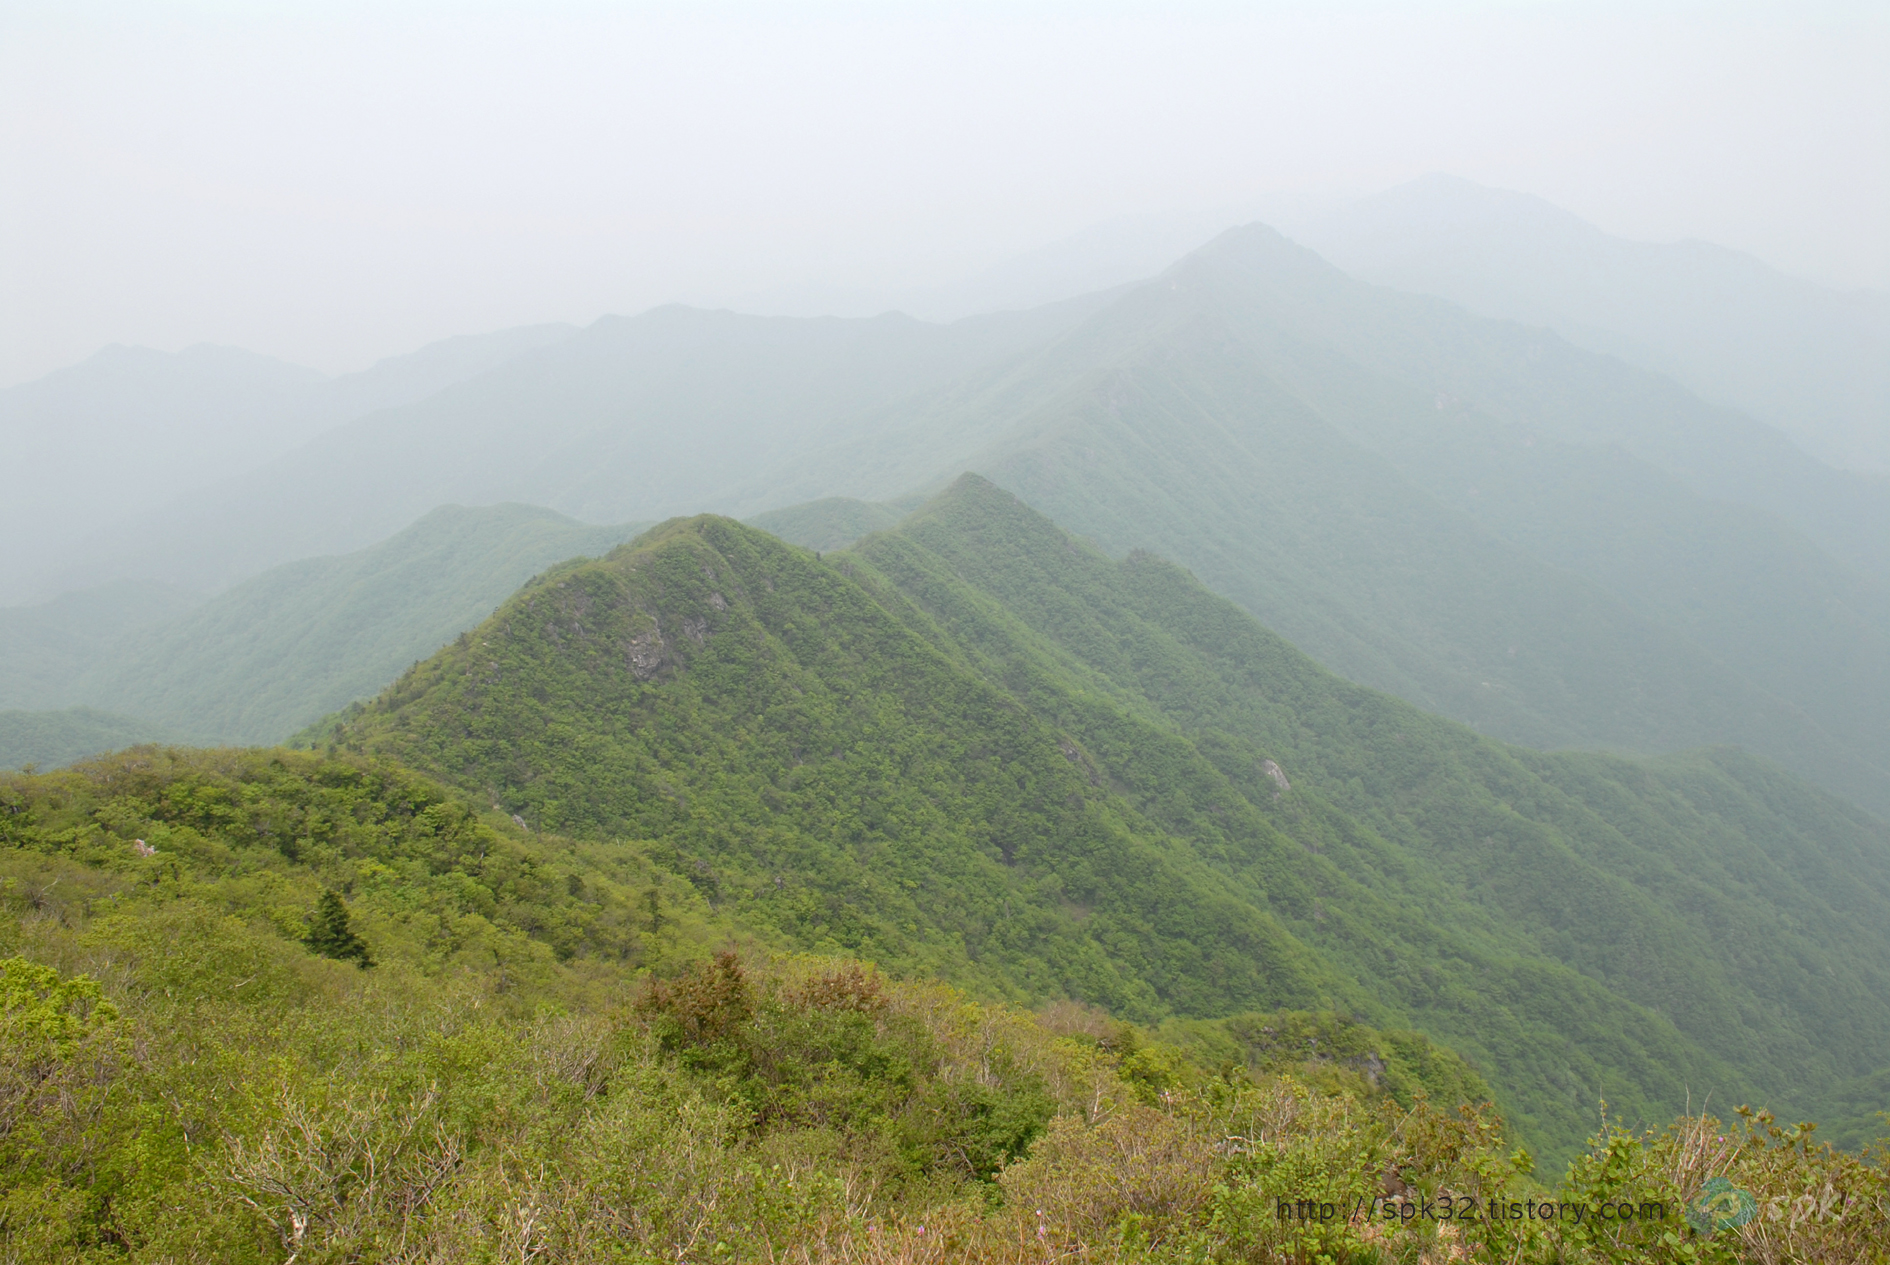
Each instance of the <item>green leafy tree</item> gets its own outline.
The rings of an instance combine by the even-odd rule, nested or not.
[[[311,932],[304,942],[312,951],[331,958],[355,961],[360,968],[366,969],[374,965],[366,944],[353,929],[345,903],[334,889],[326,889],[320,898]]]

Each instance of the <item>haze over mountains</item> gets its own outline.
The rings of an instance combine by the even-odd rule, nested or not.
[[[656,518],[722,499],[730,488],[766,475],[833,419],[949,382],[976,367],[1030,347],[1081,319],[1103,300],[1088,297],[1028,313],[981,316],[940,328],[894,314],[865,321],[766,319],[668,306],[636,317],[613,317],[412,403],[362,415],[277,460],[226,479],[66,551],[55,574],[95,581],[137,574],[212,592],[269,565],[305,556],[353,550],[385,537],[440,504],[537,503],[593,522]]]
[[[1890,5],[948,3],[139,5],[0,6],[0,639],[0,1263],[798,1265],[1890,1265],[1890,75]]]
[[[714,516],[670,522],[603,559],[555,567],[379,697],[307,733],[312,745],[385,754],[484,796],[537,829],[579,839],[658,838],[694,864],[692,880],[720,907],[800,948],[850,954],[1028,1000],[1068,995],[1143,1019],[1322,1006],[1431,1032],[1484,1068],[1513,1127],[1559,1162],[1585,1137],[1597,1093],[1632,1120],[1682,1111],[1689,1090],[1814,1108],[1880,1070],[1890,1014],[1890,826],[1731,750],[1646,762],[1512,749],[1329,674],[1175,566],[1144,552],[1112,562],[983,479],[968,475],[896,527],[826,559]]]
[[[1296,225],[1292,235],[1359,279],[1449,298],[1479,313],[1552,328],[1572,342],[1667,374],[1707,400],[1728,405],[1775,426],[1817,457],[1843,467],[1890,472],[1890,294],[1869,290],[1840,291],[1785,275],[1750,256],[1700,241],[1652,244],[1614,237],[1541,199],[1439,175],[1408,184]]]
[[[362,548],[445,503],[533,502],[587,522],[644,520],[707,507],[745,517],[830,496],[891,502],[975,469],[1114,553],[1150,546],[1177,560],[1335,671],[1517,743],[1654,752],[1737,742],[1879,813],[1890,808],[1890,489],[1807,456],[1778,430],[1542,328],[1476,316],[1447,302],[1363,284],[1261,225],[1231,231],[1148,283],[1041,308],[933,325],[894,315],[858,320],[765,318],[670,307],[582,331],[516,331],[448,367],[446,388],[363,416],[66,554],[65,573],[214,590],[276,561]],[[791,537],[836,544],[891,520],[884,510],[828,535]],[[64,691],[34,706],[109,705],[108,691]],[[414,628],[463,628],[475,610],[414,617]],[[204,727],[206,737],[280,733],[280,718],[261,728]],[[352,407],[398,394],[355,386]]]
[[[48,596],[86,584],[127,576],[175,580],[160,568],[71,568],[73,559],[86,557],[86,541],[141,515],[194,497],[223,481],[245,479],[253,470],[345,421],[422,399],[529,350],[550,345],[576,332],[568,326],[542,325],[445,340],[406,355],[390,357],[361,372],[334,377],[233,348],[202,345],[174,354],[111,346],[80,364],[0,393],[0,442],[16,472],[0,510],[0,529],[13,546],[0,561],[0,588],[21,596]]]
[[[590,527],[537,507],[502,505],[482,508],[442,507],[390,538],[358,553],[285,563],[201,603],[172,589],[123,581],[36,607],[0,611],[0,711],[84,707],[87,712],[63,720],[73,737],[54,741],[61,720],[45,717],[32,727],[46,760],[88,754],[98,747],[73,747],[100,722],[101,708],[140,719],[114,718],[123,743],[156,738],[263,744],[277,742],[329,712],[377,691],[396,674],[479,620],[528,577],[556,561],[608,551],[646,526]],[[0,723],[0,740],[18,728],[14,747],[28,741],[21,718]]]
[[[1673,377],[1706,400],[1734,407],[1785,432],[1808,452],[1838,467],[1890,473],[1890,292],[1842,290],[1786,275],[1750,255],[1696,240],[1655,243],[1616,237],[1543,200],[1446,175],[1432,175],[1366,198],[1337,204],[1277,198],[1236,211],[1134,217],[1108,222],[1003,263],[957,286],[910,292],[864,293],[810,287],[748,297],[737,310],[785,314],[865,316],[893,308],[931,319],[1045,302],[1085,289],[1099,290],[1146,278],[1239,221],[1267,222],[1360,280],[1450,299],[1478,313],[1551,328],[1573,343]]]
[[[1020,310],[934,323],[895,312],[858,318],[747,315],[673,306],[450,341],[334,379],[225,348],[110,350],[0,398],[0,436],[36,461],[0,607],[0,981],[15,1007],[61,998],[71,961],[110,962],[141,1032],[201,1034],[201,1046],[275,1073],[305,1060],[356,1101],[364,1064],[425,1068],[468,1096],[497,1065],[488,1046],[361,1035],[371,1008],[416,1024],[418,1001],[487,1017],[521,1044],[592,1077],[601,1050],[644,1043],[595,1089],[537,1070],[515,1101],[649,1099],[655,1069],[699,1078],[727,1125],[659,1100],[667,1124],[796,1172],[896,1173],[927,1191],[939,1154],[969,1173],[967,1216],[1000,1206],[1004,1175],[1127,1119],[1313,1092],[1376,1114],[1385,1147],[1349,1169],[1370,1193],[1433,1184],[1401,1129],[1537,1194],[1532,1171],[1622,1177],[1586,1156],[1600,1108],[1652,1152],[1645,1128],[1731,1104],[1816,1121],[1843,1153],[1772,1144],[1749,1151],[1836,1167],[1868,1165],[1890,1095],[1890,481],[1810,452],[1871,433],[1867,357],[1788,425],[1726,377],[1716,399],[1688,388],[1786,303],[1742,265],[1687,270],[1531,206],[1434,180],[1329,220],[1335,253],[1379,251],[1359,277],[1264,224],[1228,228],[1150,277]],[[1748,288],[1745,315],[1662,345],[1656,335],[1689,322],[1680,298],[1657,319],[1630,298],[1634,285]],[[959,1033],[915,1099],[911,1068],[871,1046],[895,1030]],[[250,1085],[221,1128],[263,1118],[260,1072],[165,1072],[194,1094]],[[1013,1054],[1030,1027],[1064,1062],[1127,1078],[1131,1098]],[[975,1161],[911,1142],[914,1120],[986,1138]],[[888,1009],[881,968],[924,999],[918,1028]],[[1640,318],[1643,337],[1613,349],[1593,320]],[[1676,1206],[1698,1195],[1661,1175],[1641,1196]],[[670,1150],[636,1144],[655,1180],[672,1180]],[[1791,288],[1792,311],[1862,312]],[[1810,355],[1781,349],[1780,372],[1819,376]],[[399,1096],[362,1099],[375,1120],[400,1118]],[[1114,1190],[1137,1154],[1096,1161]],[[1493,221],[1494,259],[1463,222]]]

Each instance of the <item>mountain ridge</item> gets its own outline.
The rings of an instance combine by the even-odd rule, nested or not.
[[[1774,776],[1743,755],[1693,757],[1682,778],[1633,761],[1540,755],[1503,747],[1327,674],[1175,567],[1143,555],[1119,564],[1074,541],[983,480],[964,480],[909,520],[822,561],[723,518],[676,519],[602,559],[547,571],[472,634],[302,740],[388,754],[487,795],[541,830],[662,840],[712,902],[795,943],[949,975],[1010,996],[1072,995],[1136,1014],[1204,1014],[1314,999],[1466,1044],[1519,1128],[1559,1151],[1577,1140],[1596,1091],[1629,1113],[1656,1117],[1690,1085],[1774,1096],[1788,1080],[1804,1098],[1871,1069],[1874,978],[1844,936],[1880,937],[1860,911],[1890,904],[1890,842],[1881,823],[1815,797],[1800,807],[1855,841],[1849,888],[1823,896],[1809,857],[1772,840],[1786,825],[1741,785]],[[1182,725],[1192,691],[1166,702],[1031,625],[922,535],[942,517],[999,522],[1024,521],[971,550],[1004,575],[1025,563],[1074,576],[1124,575],[1170,626],[1184,610],[1204,631],[1137,651],[1159,672],[1203,682],[1202,644],[1298,683],[1296,700]],[[1778,978],[1737,965],[1754,940],[1719,945],[1716,918],[1686,912],[1711,890],[1694,882],[1658,898],[1605,867],[1633,864],[1669,886],[1697,836],[1752,857],[1774,848],[1778,898],[1743,893],[1766,926],[1816,907],[1831,926],[1798,946],[1850,982],[1792,1000]],[[1737,996],[1818,1008],[1830,1039],[1814,1050],[1781,1016],[1757,1024]],[[1071,579],[1062,603],[1107,612],[1110,600]],[[1583,800],[1633,806],[1618,826]],[[1359,736],[1394,723],[1406,736]],[[1444,928],[1419,908],[1452,910]],[[1605,911],[1608,929],[1579,930]]]
[[[477,373],[560,341],[574,331],[562,325],[536,325],[441,340],[404,355],[388,357],[360,372],[331,376],[236,348],[202,344],[174,353],[114,345],[81,363],[0,392],[0,438],[39,475],[0,509],[0,523],[25,547],[0,562],[0,580],[13,591],[44,597],[121,578],[152,580],[157,568],[127,568],[99,555],[98,538],[138,541],[125,522],[145,520],[165,503],[188,499],[227,480],[238,479],[335,425],[425,397]],[[214,589],[199,573],[170,577],[195,592]],[[76,524],[69,509],[76,503],[85,507]]]
[[[593,527],[536,506],[499,505],[473,508],[444,505],[385,540],[354,554],[306,559],[271,569],[201,603],[179,599],[161,612],[91,614],[115,596],[121,603],[146,591],[126,583],[62,597],[42,608],[0,612],[0,648],[53,639],[66,654],[8,655],[0,661],[0,706],[97,707],[135,718],[145,734],[223,743],[274,743],[349,701],[373,695],[402,670],[481,620],[516,586],[547,565],[607,550],[642,530],[645,524]],[[88,638],[60,637],[75,620],[89,617]]]
[[[1734,741],[1883,814],[1890,806],[1890,490],[1820,466],[1766,426],[1703,403],[1668,380],[1575,347],[1551,332],[1477,317],[1443,300],[1365,285],[1262,226],[1233,231],[1145,285],[1055,309],[934,327],[895,316],[866,321],[761,319],[673,307],[612,321],[329,439],[327,448],[204,506],[182,537],[157,528],[116,561],[135,571],[156,553],[214,587],[269,553],[312,552],[318,540],[382,537],[436,502],[527,498],[582,517],[647,517],[712,508],[749,518],[827,497],[892,503],[978,469],[1113,553],[1151,547],[1181,562],[1336,671],[1518,742],[1647,753]]]
[[[894,314],[862,320],[765,318],[667,305],[635,316],[605,316],[582,331],[416,401],[324,431],[294,453],[87,544],[93,574],[155,574],[201,589],[216,589],[269,565],[303,556],[360,548],[442,503],[530,502],[588,521],[652,520],[718,498],[732,467],[753,468],[837,416],[917,392],[988,361],[1004,359],[1086,312],[1096,300],[1081,298],[1028,312],[993,314],[936,326]]]
[[[1890,471],[1884,427],[1890,412],[1890,295],[1871,290],[1843,291],[1787,276],[1741,252],[1697,241],[1646,243],[1620,239],[1539,198],[1481,186],[1458,178],[1432,176],[1389,190],[1296,227],[1294,236],[1365,280],[1449,298],[1483,314],[1553,327],[1570,341],[1673,376],[1697,393],[1762,418],[1827,460],[1858,469]]]

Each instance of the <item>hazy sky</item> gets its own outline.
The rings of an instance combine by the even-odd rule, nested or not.
[[[1858,4],[675,4],[121,4],[0,2],[0,384],[28,379],[118,341],[169,349],[214,340],[339,372],[446,335],[546,320],[583,321],[676,298],[708,301],[802,281],[881,289],[942,282],[1115,216],[1241,205],[1275,194],[1367,193],[1436,170],[1541,195],[1619,234],[1654,240],[1693,236],[1748,250],[1785,269],[1836,284],[1890,286],[1890,2]]]

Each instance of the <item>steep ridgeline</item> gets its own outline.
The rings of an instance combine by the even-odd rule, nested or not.
[[[530,502],[591,522],[646,520],[707,509],[752,519],[823,552],[886,521],[860,502],[904,504],[974,469],[1116,556],[1144,547],[1175,560],[1332,670],[1514,743],[1654,753],[1736,742],[1877,813],[1890,816],[1890,486],[1820,465],[1778,431],[1692,395],[1666,377],[1572,345],[1548,330],[1479,317],[1444,301],[1361,283],[1264,227],[1237,228],[1143,285],[1024,313],[1001,313],[938,327],[905,318],[794,320],[669,308],[605,321],[411,403],[340,427],[275,462],[97,544],[99,572],[219,587],[273,562],[363,546],[444,503]]]
[[[1496,743],[1381,694],[1334,678],[1177,567],[1144,553],[1111,562],[1001,491],[970,476],[895,532],[870,538],[859,551],[961,640],[981,647],[1013,682],[1022,666],[1067,678],[1097,673],[1121,707],[1185,737],[1254,803],[1282,809],[1307,790],[1384,850],[1334,849],[1346,869],[1391,904],[1418,908],[1444,926],[1488,930],[1525,959],[1548,956],[1671,1020],[1690,1040],[1753,1073],[1775,1101],[1795,1100],[1855,1143],[1875,1134],[1885,1067],[1880,1044],[1890,974],[1890,826],[1737,749],[1722,747],[1642,761],[1585,753],[1546,754]],[[1474,1013],[1428,1018],[1458,1048],[1501,1062]],[[1867,1069],[1844,1102],[1819,1096],[1849,1069]],[[1434,968],[1406,966],[1405,984],[1426,995]],[[1055,643],[1057,656],[1040,669],[1033,638]],[[1094,752],[1107,740],[1086,727],[1077,736]],[[1449,988],[1437,987],[1432,1004],[1450,1011]],[[1166,779],[1144,793],[1173,796]]]
[[[1619,239],[1538,198],[1436,174],[1377,195],[1295,230],[1292,236],[1361,280],[1449,298],[1479,313],[1552,328],[1573,342],[1670,375],[1707,400],[1721,400],[1784,430],[1811,452],[1843,468],[1890,470],[1890,295],[1880,290],[1836,290],[1776,272],[1756,258],[1696,240],[1657,244]]]
[[[1653,763],[1518,751],[1331,676],[1177,568],[1143,555],[1113,563],[983,481],[969,477],[899,527],[825,560],[722,518],[673,521],[602,559],[553,569],[524,588],[481,627],[404,676],[374,703],[328,721],[309,741],[389,753],[498,801],[539,828],[576,837],[658,839],[710,900],[771,939],[851,953],[1019,998],[1078,998],[1136,1018],[1225,1016],[1259,1009],[1338,1010],[1378,1027],[1419,1029],[1472,1057],[1523,1135],[1561,1157],[1592,1129],[1597,1096],[1632,1119],[1663,1120],[1698,1095],[1809,1106],[1821,1090],[1876,1071],[1890,1027],[1890,839],[1882,826],[1747,756],[1723,751]]]
[[[139,718],[118,740],[90,747],[89,729],[73,730],[64,713],[15,717],[13,729],[39,743],[23,758],[50,764],[134,741],[183,735],[202,742],[272,743],[357,698],[372,696],[401,671],[483,618],[518,585],[547,564],[577,555],[604,553],[648,524],[593,527],[534,506],[502,505],[476,508],[443,506],[387,540],[350,555],[306,559],[274,568],[199,605],[165,604],[125,583],[63,597],[43,607],[0,612],[0,646],[49,647],[44,653],[0,657],[0,705],[52,708],[88,705]],[[99,611],[92,636],[75,636],[81,616]]]
[[[1182,563],[1331,669],[1513,742],[1657,752],[1715,743],[1739,743],[1883,815],[1890,808],[1890,490],[1820,466],[1765,426],[1709,407],[1663,378],[1572,347],[1547,331],[1476,318],[1444,302],[1362,285],[1259,225],[1233,232],[1110,306],[1024,364],[880,420],[885,429],[807,458],[808,470],[855,470],[876,455],[906,450],[914,460],[850,491],[884,497],[921,482],[948,460],[941,437],[959,435],[977,451],[949,469],[975,469],[1113,554],[1149,547]]]

